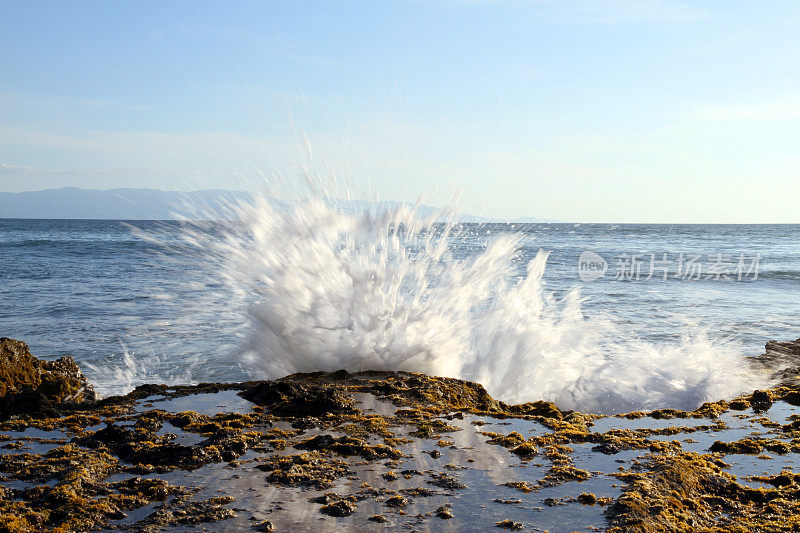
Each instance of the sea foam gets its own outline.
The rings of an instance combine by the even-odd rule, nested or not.
[[[577,287],[558,299],[543,289],[548,252],[540,251],[528,264],[523,277],[515,271],[521,237],[511,234],[488,238],[483,249],[459,258],[451,248],[463,228],[446,211],[424,216],[417,207],[399,204],[338,203],[320,195],[309,198],[286,202],[264,196],[231,208],[231,217],[238,221],[212,233],[200,228],[186,232],[186,240],[215,265],[209,271],[234,294],[231,305],[238,305],[251,326],[240,353],[243,365],[273,379],[296,372],[347,370],[399,370],[478,381],[496,398],[512,403],[549,399],[564,409],[604,412],[662,407],[689,408],[767,385],[766,378],[755,374],[738,344],[730,339],[715,339],[699,327],[687,326],[679,342],[658,344],[639,340],[635,332],[627,332],[611,318],[588,317],[582,311],[582,298]]]

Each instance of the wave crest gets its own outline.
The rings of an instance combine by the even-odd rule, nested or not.
[[[461,235],[461,227],[442,212],[424,218],[415,207],[400,205],[344,210],[320,197],[288,205],[264,197],[234,209],[242,223],[210,238],[207,232],[193,232],[189,241],[224,262],[216,271],[248,303],[247,314],[253,327],[242,350],[244,363],[274,379],[295,372],[347,370],[402,370],[480,381],[493,396],[508,402],[553,400],[562,408],[604,412],[661,407],[692,408],[705,401],[728,397],[766,385],[766,378],[756,375],[734,340],[711,339],[706,331],[688,325],[679,344],[653,344],[624,333],[611,319],[584,317],[581,295],[576,288],[559,300],[542,289],[548,253],[540,250],[528,264],[524,276],[515,275],[521,237],[508,234],[472,245],[486,248],[456,255],[453,247]]]

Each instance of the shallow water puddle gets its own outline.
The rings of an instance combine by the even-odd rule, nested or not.
[[[266,482],[266,474],[256,467],[267,457],[292,455],[302,452],[291,446],[281,450],[258,447],[247,452],[237,460],[235,466],[223,463],[210,464],[190,472],[180,471],[164,474],[149,474],[138,477],[167,480],[171,484],[201,489],[192,497],[197,500],[219,496],[232,496],[236,501],[230,505],[239,511],[236,516],[209,529],[247,530],[255,523],[268,519],[280,530],[309,531],[340,528],[377,530],[400,527],[423,531],[462,531],[479,523],[489,525],[507,519],[554,532],[604,527],[603,506],[578,504],[575,498],[583,492],[596,493],[598,497],[612,498],[620,494],[614,478],[598,475],[583,482],[573,481],[527,493],[505,484],[515,482],[533,486],[546,475],[552,464],[543,454],[525,462],[502,446],[489,444],[490,437],[481,432],[510,433],[514,430],[527,438],[549,434],[551,430],[534,420],[493,418],[468,414],[436,418],[455,428],[432,438],[413,437],[416,425],[392,421],[389,427],[396,436],[411,441],[397,446],[405,457],[396,462],[382,461],[367,462],[358,457],[340,458],[347,463],[350,474],[337,480],[326,490],[280,486]],[[176,413],[191,410],[203,414],[216,414],[224,401],[226,411],[249,412],[252,404],[239,398],[234,391],[173,398],[150,398],[136,407],[139,413],[147,411],[144,407]],[[363,491],[367,486],[380,491],[356,503],[358,512],[348,518],[336,518],[319,513],[322,504],[309,501],[330,492],[345,496]],[[353,394],[364,416],[393,417],[399,408],[368,393]],[[298,431],[296,439],[303,440],[325,434],[337,438],[346,434],[337,428],[321,429],[316,427],[300,429],[285,421],[277,421],[263,430],[277,429]],[[200,435],[185,432],[165,421],[157,435],[175,434],[177,444],[192,445],[203,439]],[[154,509],[152,505],[134,512],[116,525],[123,526],[133,524]],[[452,520],[436,517],[437,510],[446,506],[453,515]],[[386,502],[396,492],[404,499],[398,508]],[[381,514],[387,521],[381,525],[368,519]],[[383,440],[377,435],[368,435],[367,442],[377,444]],[[131,475],[115,475],[109,481],[128,479]],[[442,473],[455,484],[438,482]],[[611,471],[619,464],[606,459]]]
[[[0,453],[5,454],[19,454],[23,453],[38,454],[44,453],[67,443],[72,436],[61,430],[44,430],[33,427],[28,427],[21,431],[14,431],[6,430],[0,431]]]
[[[217,392],[194,394],[170,397],[161,396],[149,398],[145,401],[138,403],[135,409],[139,413],[154,409],[158,409],[173,413],[179,413],[187,411],[193,411],[204,414],[233,413],[245,414],[251,412],[254,404],[238,395],[239,390],[225,390]]]
[[[357,411],[333,397],[313,396],[324,407],[318,412],[299,395],[300,415],[281,418],[279,409],[259,407],[239,396],[236,390],[190,394],[170,390],[108,415],[104,422],[73,432],[35,429],[0,432],[20,447],[7,453],[20,453],[38,445],[37,454],[47,451],[44,440],[92,446],[91,434],[111,423],[120,433],[110,430],[101,438],[132,438],[135,446],[166,443],[178,459],[216,452],[215,462],[162,463],[152,459],[156,466],[126,463],[118,450],[120,469],[102,481],[160,480],[189,491],[181,498],[198,505],[219,497],[231,497],[222,503],[230,517],[200,528],[213,531],[245,531],[267,519],[280,531],[411,529],[417,531],[493,530],[496,523],[507,520],[521,524],[524,530],[560,532],[601,530],[607,527],[605,510],[628,486],[617,476],[621,471],[646,472],[655,453],[670,455],[683,450],[706,454],[717,441],[728,443],[752,437],[791,443],[790,432],[775,425],[792,423],[796,408],[777,403],[765,412],[728,410],[716,418],[679,418],[669,419],[606,417],[588,423],[588,434],[582,428],[586,418],[556,411],[557,418],[504,418],[460,412],[431,416],[423,407],[401,407],[367,392],[352,393]],[[766,452],[758,454],[731,453],[718,455],[741,483],[755,488],[763,485],[752,476],[776,474],[800,461],[800,453],[779,454]],[[132,511],[111,524],[117,529],[138,529],[155,514],[167,511],[171,502],[154,502]],[[227,457],[214,451],[219,442],[248,435],[248,444]],[[322,506],[338,503],[352,507],[345,518],[321,513]],[[0,481],[6,487],[25,490],[36,484],[8,479],[10,474]],[[161,529],[185,532],[197,526],[173,524]],[[179,465],[190,470],[164,471]],[[331,482],[321,490],[320,478]]]
[[[509,433],[515,430],[528,437],[546,434],[549,430],[536,421],[517,419],[503,420],[464,414],[463,418],[441,418],[459,431],[444,432],[440,435],[447,445],[439,445],[439,438],[413,438],[410,443],[398,445],[405,457],[396,463],[376,462],[368,463],[356,457],[345,459],[352,474],[336,481],[330,489],[322,490],[289,488],[267,484],[264,473],[257,469],[257,457],[250,452],[243,456],[236,468],[220,465],[209,465],[189,474],[169,474],[165,477],[176,484],[193,485],[202,480],[203,490],[195,497],[206,498],[223,494],[235,498],[234,506],[243,510],[237,517],[225,522],[225,528],[249,527],[256,520],[269,519],[279,530],[306,531],[346,526],[354,529],[408,527],[418,530],[459,531],[479,523],[493,526],[495,522],[508,519],[554,532],[604,527],[603,506],[580,505],[574,499],[583,492],[591,492],[610,499],[620,494],[614,478],[596,476],[582,483],[571,482],[526,493],[504,484],[510,482],[524,482],[532,486],[546,474],[551,465],[547,458],[539,455],[530,461],[523,461],[501,446],[486,443],[491,438],[479,432],[490,431]],[[358,492],[366,486],[393,491],[385,495],[358,501],[356,514],[346,519],[327,516],[319,512],[321,504],[308,501],[330,492],[344,496]],[[358,407],[367,414],[391,416],[398,410],[393,404],[379,400],[370,394],[358,394]],[[465,488],[446,488],[433,484],[441,473],[446,473]],[[391,507],[385,502],[396,491],[405,499],[401,507]],[[314,429],[303,433],[303,439],[324,433],[337,437],[342,433]],[[399,437],[410,437],[415,427],[411,425],[393,429]],[[441,506],[447,506],[454,518],[445,520],[434,515]],[[259,455],[286,455],[299,452],[293,448]],[[373,515],[382,515],[388,521],[382,525],[367,520]],[[564,513],[564,506],[570,506],[570,513]],[[385,477],[394,473],[392,482]]]

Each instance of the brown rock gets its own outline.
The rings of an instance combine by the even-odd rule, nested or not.
[[[355,512],[356,508],[355,504],[345,500],[341,500],[321,508],[320,512],[331,516],[338,517],[350,516]]]
[[[441,506],[434,512],[436,516],[442,519],[450,519],[455,518],[450,508],[450,503],[445,505]]]
[[[270,532],[275,530],[275,527],[273,523],[269,520],[264,520],[264,521],[254,527],[255,530],[261,532]]]
[[[316,417],[328,414],[349,413],[355,412],[353,399],[346,394],[341,387],[320,385],[309,387],[302,384],[290,381],[267,381],[240,393],[242,397],[252,402],[270,409],[273,414],[297,417],[311,416]]]
[[[773,340],[767,342],[765,346],[766,355],[777,354],[788,356],[800,356],[800,338],[794,341],[784,342],[780,342]]]
[[[505,529],[514,530],[522,530],[525,526],[521,523],[507,519],[495,523],[496,527]]]
[[[10,415],[26,412],[37,412],[47,408],[94,401],[96,397],[94,390],[71,357],[62,357],[54,361],[41,360],[31,355],[29,348],[24,342],[0,336],[0,419]]]

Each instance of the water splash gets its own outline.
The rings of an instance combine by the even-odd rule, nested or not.
[[[147,384],[182,385],[195,384],[194,371],[199,361],[195,360],[183,360],[178,368],[171,359],[164,355],[132,353],[123,343],[121,356],[112,355],[111,360],[100,363],[82,362],[81,366],[98,395],[102,398],[114,395],[126,394],[140,385]]]
[[[485,240],[469,253],[457,256],[452,245],[463,240],[463,228],[444,212],[423,216],[416,206],[347,203],[347,208],[319,195],[311,199],[286,203],[265,197],[231,208],[231,217],[242,222],[211,233],[203,229],[187,232],[187,240],[211,260],[213,275],[226,283],[236,305],[244,305],[252,328],[241,351],[243,363],[273,379],[294,372],[377,369],[411,371],[478,381],[495,397],[511,403],[550,399],[563,408],[605,412],[658,407],[688,408],[766,385],[765,379],[755,375],[740,347],[730,339],[713,339],[698,327],[687,327],[679,344],[653,344],[622,331],[611,319],[584,317],[577,288],[559,300],[542,289],[548,253],[541,251],[529,263],[523,276],[516,275],[520,237],[511,234]]]

